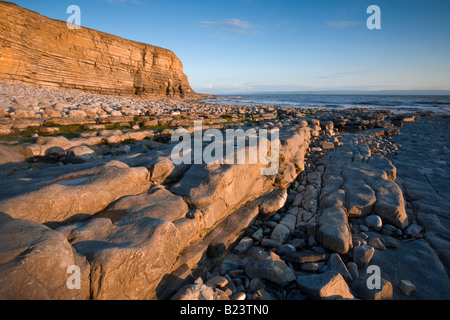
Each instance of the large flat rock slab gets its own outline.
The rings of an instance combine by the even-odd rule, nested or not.
[[[52,230],[36,222],[22,219],[14,219],[4,213],[0,213],[0,299],[5,300],[70,300],[77,299],[84,300],[89,298],[89,267],[84,257],[80,256],[61,233]],[[69,276],[68,271],[70,266],[76,266],[80,268],[79,288],[72,290],[67,286]]]
[[[448,277],[444,266],[435,251],[428,242],[422,239],[403,241],[387,236],[381,236],[385,241],[395,245],[397,248],[390,248],[386,250],[375,250],[374,254],[371,260],[370,264],[379,266],[381,271],[381,276],[390,281],[393,285],[394,299],[444,300],[450,299],[450,281]],[[416,294],[409,297],[405,295],[400,291],[399,284],[400,280],[410,280],[417,288]],[[374,235],[380,236],[378,233]]]
[[[144,168],[130,168],[125,165],[121,167],[106,165],[95,174],[81,175],[71,175],[71,179],[55,181],[37,190],[8,199],[0,202],[0,211],[8,214],[14,218],[23,218],[42,223],[51,223],[62,222],[68,219],[79,218],[86,218],[104,209],[111,203],[124,196],[140,194],[148,190],[150,186],[148,169]]]
[[[450,247],[449,243],[450,223],[450,195],[449,191],[450,163],[450,131],[448,116],[437,116],[423,118],[411,123],[405,123],[402,129],[402,133],[394,138],[395,143],[403,145],[391,159],[398,169],[397,175],[409,203],[419,223],[425,230],[425,238],[439,254],[448,272],[450,272]]]

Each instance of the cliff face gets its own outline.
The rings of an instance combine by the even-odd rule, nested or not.
[[[86,28],[70,30],[65,22],[50,19],[11,3],[1,1],[0,6],[0,79],[21,81],[38,85],[62,88],[78,89],[102,94],[133,95],[175,98],[184,98],[195,94],[190,87],[187,77],[183,72],[183,65],[176,55],[169,50],[128,40],[101,32]]]

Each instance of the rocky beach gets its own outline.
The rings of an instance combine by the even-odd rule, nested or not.
[[[274,104],[221,104],[219,97],[197,94],[191,88],[181,62],[170,50],[134,42],[86,28],[76,31],[67,29],[66,24],[2,1],[0,5],[0,242],[0,300],[230,300],[234,301],[305,300],[450,300],[450,115],[440,110],[347,107],[343,108],[291,107]]]
[[[395,113],[368,109],[337,110],[286,108],[274,106],[212,105],[199,100],[160,100],[99,95],[75,90],[42,88],[3,81],[0,88],[1,117],[1,262],[1,299],[182,299],[283,300],[335,299],[446,299],[450,298],[448,235],[449,118],[445,115],[426,112]],[[224,132],[228,129],[279,129],[280,165],[277,173],[270,176],[261,175],[262,164],[174,164],[170,155],[177,141],[171,141],[172,132],[182,127],[193,134],[195,120],[203,122],[203,130],[214,128]],[[79,290],[67,290],[67,267],[80,266],[81,285]],[[378,267],[381,287],[369,288],[367,284],[373,273],[371,266]]]

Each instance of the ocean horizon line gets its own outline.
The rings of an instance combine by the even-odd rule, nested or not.
[[[204,94],[215,96],[237,96],[260,95],[359,95],[363,96],[376,95],[384,95],[413,96],[422,96],[426,95],[437,96],[450,96],[450,90],[376,90],[372,91],[368,90],[311,90],[307,91],[265,91],[243,92],[217,93],[206,93]]]

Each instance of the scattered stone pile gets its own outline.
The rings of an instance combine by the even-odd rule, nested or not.
[[[307,169],[290,185],[287,201],[283,208],[269,216],[260,216],[246,232],[230,254],[210,272],[190,285],[184,286],[173,299],[202,299],[201,292],[212,290],[218,299],[249,300],[351,299],[356,298],[368,300],[392,299],[396,290],[396,298],[411,296],[416,293],[416,288],[411,281],[402,279],[391,282],[380,275],[379,287],[370,289],[371,266],[375,255],[377,259],[375,267],[386,268],[378,262],[383,253],[400,248],[402,240],[417,241],[423,237],[422,228],[416,224],[407,225],[404,203],[400,201],[399,187],[390,187],[395,179],[395,169],[387,159],[376,157],[372,160],[378,166],[366,166],[364,170],[383,174],[385,178],[377,177],[376,182],[385,181],[385,188],[396,191],[389,196],[383,195],[377,199],[378,192],[373,191],[372,197],[365,197],[361,190],[370,188],[365,184],[352,188],[343,180],[338,184],[332,184],[332,165],[346,165],[346,160],[337,161],[341,153],[350,153],[347,159],[371,164],[367,146],[357,145],[351,136],[344,136],[338,142],[327,131],[322,131],[322,135],[311,142],[311,152],[306,164]],[[330,141],[345,145],[324,157],[318,146]],[[343,212],[342,216],[325,212],[332,205],[340,204],[332,211]],[[359,180],[346,176],[352,182],[359,183],[364,176],[360,175]],[[432,249],[422,249],[428,256],[433,255]],[[342,191],[331,190],[337,186],[345,186]],[[384,210],[375,211],[373,207],[378,205]],[[376,177],[366,178],[370,183]],[[384,201],[393,201],[388,206]],[[360,154],[366,150],[365,158]],[[348,168],[359,168],[355,164]],[[325,199],[332,194],[333,199]],[[336,198],[343,194],[343,199]]]

